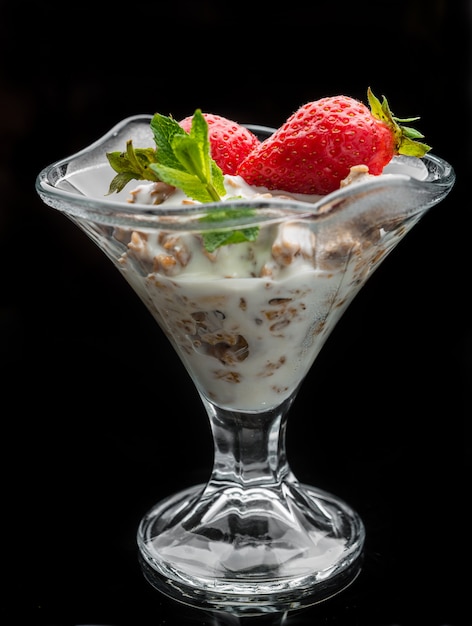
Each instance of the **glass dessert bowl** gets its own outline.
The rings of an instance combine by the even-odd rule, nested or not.
[[[125,119],[99,140],[77,154],[46,167],[37,177],[36,188],[44,203],[64,213],[98,245],[140,297],[176,351],[198,391],[209,418],[214,445],[214,463],[208,482],[168,496],[144,515],[136,535],[145,578],[167,595],[195,606],[247,615],[297,608],[322,601],[348,586],[360,571],[365,535],[363,522],[350,505],[334,495],[299,482],[291,470],[284,447],[288,412],[306,375],[337,322],[376,268],[428,209],[440,202],[454,185],[454,171],[448,163],[432,154],[419,158],[395,157],[381,176],[363,178],[313,202],[289,196],[260,196],[177,208],[126,202],[133,185],[114,196],[107,195],[112,173],[105,153],[121,149],[129,138],[141,146],[153,143],[149,125],[151,116],[141,115]],[[223,246],[210,252],[201,244],[209,236],[238,232],[251,233],[250,240]],[[274,129],[249,126],[262,139]]]

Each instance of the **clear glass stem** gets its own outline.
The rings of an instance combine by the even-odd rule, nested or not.
[[[208,484],[195,486],[158,503],[142,520],[138,533],[138,541],[150,581],[167,593],[172,580],[172,589],[195,596],[203,593],[210,606],[216,606],[220,601],[232,607],[253,607],[259,602],[266,606],[269,601],[278,606],[296,596],[299,603],[305,597],[323,597],[332,592],[331,580],[346,575],[361,552],[364,539],[363,525],[356,513],[337,497],[299,482],[291,471],[286,457],[285,442],[287,416],[294,396],[275,409],[265,412],[243,413],[222,409],[203,398],[210,419],[215,449],[213,469]]]
[[[277,489],[285,479],[293,479],[286,455],[285,438],[288,411],[293,401],[293,396],[277,408],[266,412],[244,413],[219,408],[203,398],[211,424],[214,444],[214,462],[212,474],[207,489],[219,489],[224,484],[246,488],[261,486],[268,486]]]

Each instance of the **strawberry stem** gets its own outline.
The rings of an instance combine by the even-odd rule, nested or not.
[[[417,121],[420,117],[402,118],[395,117],[391,111],[387,100],[385,96],[382,97],[382,103],[374,94],[369,86],[367,93],[368,101],[373,116],[387,125],[390,129],[394,137],[396,154],[400,154],[410,156],[421,157],[431,150],[430,146],[417,140],[425,136],[417,130],[402,124]]]

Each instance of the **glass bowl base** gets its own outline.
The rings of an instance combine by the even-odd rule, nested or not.
[[[242,501],[240,492],[235,500],[234,487],[215,492],[202,485],[194,486],[161,501],[142,519],[138,532],[141,568],[147,581],[166,596],[196,608],[224,611],[246,616],[299,609],[324,601],[343,590],[352,583],[360,572],[364,539],[364,527],[357,513],[337,497],[309,486],[296,484],[283,488],[284,498],[275,497],[272,489],[262,488],[246,490]]]

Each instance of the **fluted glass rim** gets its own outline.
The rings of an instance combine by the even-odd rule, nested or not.
[[[442,200],[452,188],[455,182],[455,170],[449,162],[431,153],[427,154],[419,160],[425,165],[427,172],[423,179],[401,173],[392,173],[387,177],[381,176],[347,186],[324,196],[316,202],[273,197],[268,199],[258,198],[232,200],[194,205],[188,207],[133,204],[115,196],[105,196],[100,198],[82,193],[69,183],[70,176],[79,171],[88,172],[97,167],[106,168],[109,184],[114,175],[106,157],[107,145],[116,144],[113,149],[122,151],[133,130],[142,125],[151,138],[150,122],[153,116],[148,114],[140,114],[124,118],[99,138],[86,147],[43,168],[36,178],[35,187],[38,194],[46,204],[72,217],[93,221],[98,223],[143,228],[161,226],[177,230],[196,228],[200,230],[239,226],[280,219],[289,216],[300,218],[308,217],[316,221],[336,220],[341,207],[345,218],[351,212],[348,207],[355,207],[364,197],[380,195],[387,190],[391,194],[401,194],[407,192],[421,196],[421,200],[415,200],[407,211],[410,215],[425,210]],[[271,135],[276,129],[267,126],[255,124],[244,125],[261,138]],[[217,209],[225,209],[225,218],[217,222],[203,223],[200,218]],[[252,216],[228,218],[228,213],[233,209],[251,209]],[[399,163],[407,162],[412,157],[393,157]]]

